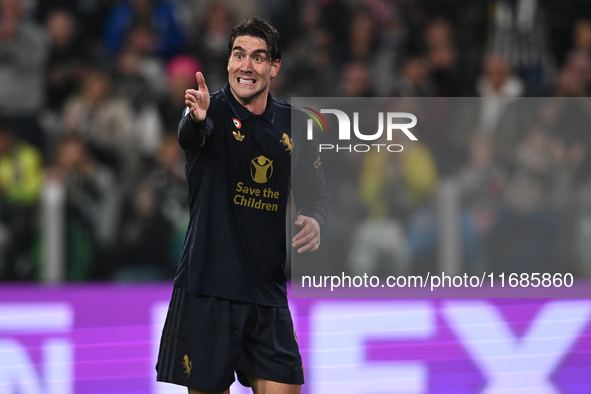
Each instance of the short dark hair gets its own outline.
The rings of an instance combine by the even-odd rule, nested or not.
[[[252,36],[263,40],[267,46],[267,51],[272,62],[276,61],[281,59],[280,36],[277,30],[272,26],[266,22],[258,18],[250,18],[239,23],[232,31],[228,46],[228,56],[230,58],[235,39],[241,36]]]

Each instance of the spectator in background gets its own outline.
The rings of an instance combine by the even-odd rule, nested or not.
[[[163,131],[162,121],[158,109],[158,88],[150,84],[150,78],[146,76],[142,69],[142,54],[130,48],[122,51],[117,59],[117,71],[114,80],[114,84],[117,89],[117,95],[130,104],[130,108],[133,114],[133,129],[132,133],[136,138],[138,144],[137,149],[142,159],[149,161],[155,154],[159,146]]]
[[[399,153],[389,154],[373,151],[363,154],[358,190],[361,204],[365,207],[368,214],[366,221],[359,225],[354,234],[349,257],[350,264],[355,274],[371,273],[408,274],[424,268],[423,263],[431,258],[436,246],[437,221],[434,212],[428,206],[435,192],[437,184],[437,172],[433,158],[428,148],[419,142],[414,142]],[[402,143],[402,137],[394,133],[390,144]]]
[[[284,52],[289,61],[285,63],[286,70],[279,75],[273,89],[280,88],[285,96],[295,95],[304,96],[329,96],[335,93],[335,87],[338,83],[339,75],[342,70],[342,65],[354,58],[350,55],[351,27],[351,12],[347,3],[339,0],[318,1],[312,0],[296,3],[291,7],[284,7],[281,19],[291,19],[297,21],[297,28],[288,34],[288,47]],[[364,30],[361,22],[359,31]]]
[[[14,132],[20,137],[45,152],[45,141],[44,134],[39,124],[38,115],[45,106],[45,81],[49,44],[46,32],[38,25],[22,17],[22,7],[21,0],[0,0],[0,115],[13,117]]]
[[[141,183],[128,202],[124,213],[120,243],[120,260],[113,274],[116,280],[161,280],[174,278],[184,240],[189,218],[189,206],[187,198],[187,182],[185,177],[183,152],[179,145],[176,134],[169,133],[164,135],[156,156],[156,160],[147,177],[147,181]]]
[[[376,32],[376,24],[370,13],[366,10],[362,9],[354,14],[349,27],[349,37],[348,58],[351,59],[369,62],[374,56],[379,42]]]
[[[198,59],[188,55],[178,55],[169,61],[166,66],[166,74],[167,90],[166,95],[159,105],[160,114],[163,121],[165,132],[176,134],[179,117],[186,107],[184,99],[184,93],[187,88],[197,88],[195,76],[197,72],[202,71],[202,66]]]
[[[35,217],[37,205],[40,195],[43,182],[43,166],[41,154],[38,149],[18,138],[9,119],[1,118],[0,123],[0,279],[17,280],[33,279],[34,267],[31,251],[33,240],[36,234]]]
[[[72,16],[76,21],[76,34],[79,42],[83,44],[85,54],[91,56],[94,61],[101,61],[105,54],[102,45],[102,36],[106,18],[108,11],[116,1],[111,0],[105,1],[83,0],[40,0],[32,2],[27,1],[27,3],[35,3],[36,7],[36,18],[39,23],[46,23],[50,14],[57,10],[61,10],[66,12]]]
[[[339,68],[336,63],[334,53],[336,44],[329,30],[320,25],[321,5],[316,2],[306,1],[297,15],[301,31],[290,33],[293,35],[289,45],[284,52],[289,61],[283,64],[284,69],[274,80],[272,91],[281,93],[284,97],[295,96],[333,96],[339,81]]]
[[[578,83],[577,78],[571,70],[567,68],[562,68],[558,73],[554,91],[553,93],[554,97],[582,97],[586,96],[586,90],[584,85]]]
[[[458,174],[458,185],[461,197],[462,211],[461,222],[463,243],[463,259],[466,272],[477,275],[487,270],[492,262],[490,258],[490,238],[498,217],[504,191],[505,177],[504,171],[499,165],[496,158],[496,152],[497,148],[494,140],[488,135],[476,131],[470,138],[468,150],[468,161],[463,165]]]
[[[347,61],[343,62],[346,65],[352,62],[357,62],[364,63],[367,70],[368,77],[371,84],[370,89],[373,95],[390,95],[394,80],[391,71],[394,68],[396,56],[396,49],[395,45],[389,45],[389,41],[380,39],[379,31],[379,26],[374,13],[369,9],[363,8],[354,14],[349,29],[349,46],[347,56]],[[371,76],[380,76],[372,79]]]
[[[333,55],[339,64],[345,60],[347,49],[349,33],[348,29],[351,27],[352,13],[349,2],[341,0],[322,0],[318,2],[320,4],[319,27],[327,30],[332,38],[334,48]]]
[[[81,137],[74,133],[63,138],[58,145],[55,163],[48,171],[49,175],[61,181],[66,189],[66,240],[67,278],[70,282],[108,277],[112,267],[107,266],[113,262],[119,233],[121,196],[118,183],[112,169],[100,163],[92,154]]]
[[[234,25],[234,16],[232,10],[226,3],[219,1],[213,1],[209,3],[201,20],[201,28],[196,36],[197,38],[191,45],[188,52],[202,61],[203,72],[208,78],[208,85],[212,90],[221,89],[227,81],[226,69],[228,58],[227,37],[229,36]]]
[[[172,264],[165,264],[169,259],[169,253],[172,230],[172,225],[164,217],[158,208],[155,195],[147,183],[142,183],[134,193],[130,202],[124,211],[120,242],[120,262],[115,266],[112,278],[116,280],[129,281],[165,280],[174,278],[175,268]]]
[[[338,85],[339,72],[338,74],[339,67],[335,64],[331,55],[331,49],[333,42],[332,36],[326,29],[318,28],[307,37],[303,39],[310,42],[301,42],[302,47],[297,61],[290,62],[289,71],[282,75],[278,75],[278,80],[274,82],[273,89],[284,88],[287,84],[287,90],[305,96],[333,96]],[[301,75],[307,75],[301,83],[294,84],[290,81],[297,80],[302,80]],[[283,82],[281,78],[285,79]]]
[[[82,73],[82,69],[86,60],[82,54],[81,48],[76,38],[75,29],[76,21],[74,17],[70,12],[61,9],[57,9],[49,13],[46,23],[46,27],[49,34],[50,42],[50,52],[48,65],[47,88],[47,108],[52,111],[59,111],[62,107],[67,99],[73,92],[80,79]]]
[[[528,130],[517,149],[512,171],[508,176],[504,198],[504,208],[501,212],[493,244],[495,266],[491,268],[505,272],[547,272],[553,270],[556,242],[559,226],[559,219],[552,197],[556,191],[556,185],[554,181],[554,172],[557,168],[553,152],[555,145],[545,129],[534,127]]]
[[[426,17],[418,2],[408,1],[371,0],[362,2],[367,8],[375,24],[374,29],[377,40],[377,47],[375,51],[375,60],[370,63],[371,75],[380,76],[374,79],[372,89],[379,97],[390,96],[395,92],[398,81],[398,70],[405,56],[405,48],[423,46],[421,41],[426,25]]]
[[[561,264],[555,268],[563,272],[571,272],[589,275],[591,272],[589,239],[591,218],[591,157],[589,150],[591,143],[591,136],[589,132],[589,126],[591,122],[591,103],[588,98],[565,98],[558,100],[546,100],[545,105],[540,110],[540,117],[548,131],[548,145],[551,164],[550,178],[552,187],[551,191],[546,197],[558,215],[559,227],[557,231],[555,254],[553,260]]]
[[[157,56],[164,60],[168,59],[180,51],[185,42],[184,32],[181,25],[176,18],[174,5],[164,0],[126,0],[121,2],[110,11],[104,33],[105,46],[110,55],[114,56],[118,54],[123,47],[128,46],[144,54]]]
[[[583,97],[588,96],[591,91],[591,53],[580,49],[571,52],[567,57],[566,63],[559,72],[554,93],[554,97]]]
[[[105,71],[99,70],[94,70],[89,72],[83,77],[78,94],[70,98],[63,109],[63,121],[66,133],[78,133],[88,147],[99,160],[117,171],[126,190],[131,190],[137,178],[140,156],[139,156],[142,135],[134,135],[134,121],[133,112],[128,102],[114,94],[112,77]]]
[[[549,79],[554,62],[548,51],[549,44],[546,35],[546,10],[542,0],[493,0],[489,9],[489,25],[490,31],[488,47],[490,51],[501,54],[506,60],[509,66],[520,76],[524,83],[525,94],[532,96],[541,96],[544,92],[544,81]]]
[[[352,61],[345,66],[342,73],[340,93],[346,97],[372,97],[371,86],[371,80],[368,66],[363,61]]]
[[[591,54],[591,20],[587,19],[580,19],[575,22],[573,33],[573,38],[574,50],[580,50]]]
[[[143,106],[158,99],[157,92],[150,84],[148,80],[142,73],[141,67],[142,59],[142,54],[136,50],[129,48],[125,48],[119,54],[116,61],[116,71],[114,80],[114,84],[117,90],[117,95],[126,100],[131,106],[136,113],[140,112]]]
[[[463,84],[463,76],[460,71],[458,64],[458,55],[453,35],[453,29],[450,23],[445,20],[440,18],[435,18],[428,26],[425,32],[425,41],[427,45],[427,57],[433,80],[441,90],[442,95],[453,97],[456,96],[461,96]]]
[[[522,96],[525,91],[525,87],[519,78],[513,74],[511,67],[503,56],[497,53],[491,53],[485,56],[483,67],[483,74],[477,83],[476,89],[478,94],[482,97],[517,97]]]
[[[519,78],[513,74],[511,69],[504,57],[496,53],[487,54],[484,60],[483,70],[483,74],[476,83],[476,90],[479,96],[482,97],[480,111],[480,121],[478,127],[481,131],[487,134],[491,134],[495,133],[499,120],[508,104],[525,93],[525,87]]]
[[[419,53],[409,53],[403,61],[400,70],[400,74],[395,89],[394,96],[411,97],[426,97],[438,95],[438,90],[431,78],[429,64],[427,58],[423,55]]]
[[[148,177],[150,185],[155,195],[162,214],[170,224],[172,231],[171,245],[166,259],[162,261],[168,261],[170,267],[175,268],[181,253],[189,218],[189,203],[187,197],[187,182],[184,169],[184,157],[183,152],[178,143],[178,137],[174,134],[166,134],[163,139],[158,152],[156,160],[156,164]]]

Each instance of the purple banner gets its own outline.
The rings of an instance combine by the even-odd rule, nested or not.
[[[591,392],[591,299],[499,298],[487,293],[488,298],[380,299],[291,299],[290,303],[306,371],[305,394],[448,393],[460,394],[501,393],[570,394]],[[0,393],[45,394],[137,393],[187,393],[182,387],[155,382],[154,365],[161,329],[172,287],[167,285],[94,285],[54,287],[3,285],[0,294]],[[247,389],[236,384],[232,386],[232,394],[248,393]]]

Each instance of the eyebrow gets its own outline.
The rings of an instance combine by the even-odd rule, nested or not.
[[[252,54],[265,54],[268,58],[269,54],[268,51],[263,49],[259,49],[252,51]],[[236,51],[247,52],[240,46],[234,46],[232,50],[232,51]]]

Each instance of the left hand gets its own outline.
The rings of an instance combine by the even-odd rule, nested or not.
[[[299,215],[294,223],[298,226],[303,228],[300,231],[292,240],[292,247],[299,248],[296,252],[301,253],[308,251],[314,251],[318,250],[320,242],[320,227],[318,223],[315,219],[303,215]]]

